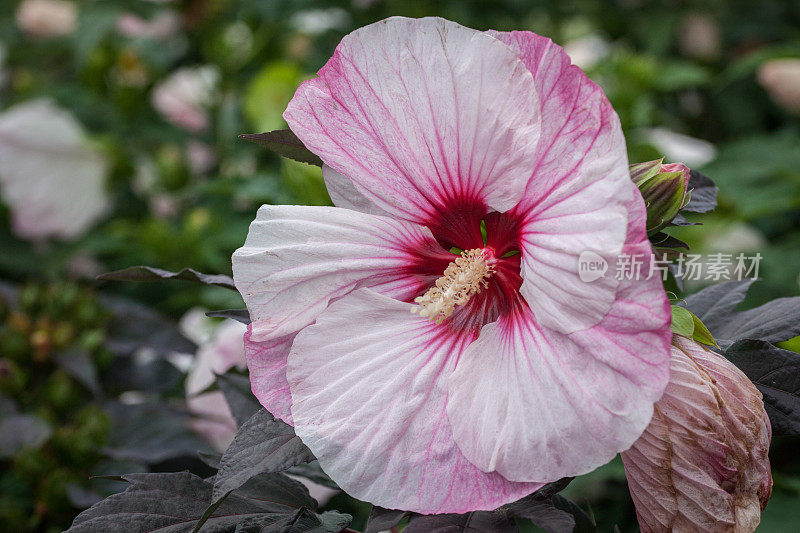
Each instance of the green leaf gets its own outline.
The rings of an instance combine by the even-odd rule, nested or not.
[[[672,305],[672,319],[671,328],[673,332],[688,338],[692,338],[694,330],[694,315],[686,309],[680,306]]]
[[[245,115],[249,122],[257,129],[263,131],[277,130],[286,126],[282,116],[283,112],[293,95],[302,78],[299,68],[292,63],[277,61],[268,64],[259,71],[246,88],[243,105]]]
[[[713,336],[706,327],[703,323],[696,315],[692,314],[694,325],[693,339],[698,342],[702,344],[713,346],[718,346]]]
[[[243,134],[239,136],[240,138],[260,145],[282,156],[296,161],[321,167],[323,164],[321,158],[311,152],[297,137],[290,129],[283,129],[257,134]]]

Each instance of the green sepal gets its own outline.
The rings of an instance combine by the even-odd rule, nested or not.
[[[708,329],[697,316],[687,309],[677,305],[672,305],[672,316],[671,329],[674,333],[691,339],[701,344],[711,346],[718,346],[713,336]]]

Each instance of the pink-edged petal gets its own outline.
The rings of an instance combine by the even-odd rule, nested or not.
[[[450,380],[447,410],[455,439],[463,453],[473,464],[488,472],[495,471],[512,480],[521,481],[537,480],[548,482],[564,477],[584,474],[607,462],[635,441],[650,421],[654,402],[660,397],[667,382],[669,358],[669,305],[659,279],[644,282],[622,281],[618,293],[618,299],[604,319],[592,328],[568,335],[539,325],[522,302],[518,311],[483,327],[478,339],[464,351]]]
[[[253,341],[251,335],[253,324],[251,323],[247,328],[244,338],[244,349],[250,377],[252,391],[261,404],[274,416],[281,419],[288,424],[293,425],[291,410],[292,400],[286,374],[287,359],[294,339],[295,334],[259,342]]]
[[[330,197],[334,205],[338,207],[381,216],[388,216],[387,213],[376,205],[357,190],[351,179],[338,172],[327,165],[322,166],[324,181]]]
[[[605,316],[614,301],[615,285],[613,276],[601,279],[588,286],[579,279],[578,265],[581,253],[590,251],[610,262],[620,251],[625,242],[637,242],[644,238],[644,221],[640,216],[644,206],[629,176],[625,141],[618,117],[600,88],[577,67],[573,65],[564,50],[549,39],[529,32],[491,33],[517,53],[532,73],[542,112],[541,135],[532,164],[532,170],[523,200],[514,211],[526,221],[521,227],[523,293],[538,322],[568,334],[595,325]],[[626,240],[626,224],[629,230]]]
[[[590,187],[575,196],[576,203],[562,202],[528,220],[520,232],[522,285],[520,289],[539,324],[563,333],[570,333],[594,326],[607,314],[615,300],[618,282],[614,272],[589,281],[582,274],[582,264],[589,260],[603,261],[612,266],[622,251],[628,219],[625,209],[609,200],[607,206],[581,211],[580,205],[594,202],[594,188]],[[587,202],[576,197],[586,195]]]
[[[300,139],[330,167],[351,178],[357,189],[385,211],[411,221],[426,222],[453,199],[467,199],[504,212],[518,203],[529,177],[540,128],[539,107],[530,72],[514,52],[491,36],[439,18],[413,19],[394,17],[359,29],[344,38],[317,77],[301,85],[283,116]]]
[[[725,358],[686,338],[675,336],[673,343],[670,380],[663,396],[655,406],[655,414],[645,432],[622,457],[641,530],[645,533],[676,531],[733,532],[750,533],[755,530],[771,492],[772,483],[768,454],[771,436],[771,427],[763,405],[761,394],[747,377]]]
[[[296,432],[319,460],[322,467],[348,494],[376,505],[425,513],[465,512],[478,509],[493,509],[536,490],[541,483],[512,483],[496,473],[484,473],[466,460],[453,440],[445,409],[448,379],[469,340],[410,313],[411,305],[388,298],[368,289],[361,289],[332,304],[315,323],[298,334],[289,357],[288,376],[294,403],[292,409]]]
[[[404,284],[405,269],[415,260],[410,251],[439,247],[427,228],[384,217],[379,217],[340,208],[309,206],[262,206],[250,228],[245,244],[232,255],[235,285],[244,299],[253,321],[252,340],[259,341],[281,337],[295,332],[313,322],[331,300],[342,296],[360,286],[382,286],[382,291],[401,298],[409,297],[419,287],[411,280]]]

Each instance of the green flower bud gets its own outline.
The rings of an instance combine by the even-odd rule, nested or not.
[[[662,164],[664,159],[660,159],[636,164],[630,166],[630,176],[639,189],[645,201],[647,212],[647,229],[648,235],[652,235],[668,225],[689,200],[688,184],[690,176],[690,170],[681,163]]]

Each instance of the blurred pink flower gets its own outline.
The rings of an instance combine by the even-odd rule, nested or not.
[[[74,31],[76,25],[77,11],[76,5],[72,1],[62,0],[24,0],[19,5],[16,12],[16,20],[19,27],[26,33],[35,37],[54,37],[68,35]]]
[[[116,27],[117,31],[122,35],[131,38],[146,38],[158,40],[166,40],[175,35],[181,26],[181,18],[176,12],[164,10],[150,20],[146,20],[132,13],[124,13],[117,18]]]
[[[210,338],[201,344],[196,355],[195,364],[188,376],[185,386],[188,408],[198,417],[193,423],[193,429],[200,434],[218,451],[224,451],[232,440],[237,430],[236,423],[224,398],[220,391],[202,392],[215,382],[215,374],[222,374],[235,367],[244,369],[246,364],[244,354],[243,336],[246,330],[246,325],[232,320],[226,320],[212,333]]]
[[[713,16],[702,13],[688,13],[681,22],[678,33],[678,44],[681,51],[685,56],[700,60],[712,61],[720,57],[722,49],[722,40],[719,25]]]
[[[772,484],[768,454],[771,436],[771,427],[762,402],[762,395],[744,374],[723,357],[684,337],[675,336],[672,349],[671,376],[663,397],[656,403],[653,418],[647,429],[631,448],[621,454],[642,533],[690,531],[752,533],[760,522],[760,515],[770,496]]]
[[[169,122],[188,131],[196,133],[207,129],[209,121],[208,108],[212,104],[218,77],[218,71],[213,66],[179,68],[165,80],[161,82],[153,89],[152,98],[153,105],[164,117]]]
[[[199,340],[201,344],[196,356],[195,365],[187,378],[186,387],[187,403],[189,410],[197,416],[192,422],[191,427],[211,444],[216,451],[224,452],[233,439],[237,431],[236,422],[221,391],[202,392],[214,382],[216,374],[223,374],[233,368],[245,369],[245,362],[243,338],[246,328],[244,324],[231,320],[227,320],[211,331],[209,336],[205,322],[210,320],[191,311],[182,322],[183,328],[193,338]],[[296,478],[308,488],[312,497],[322,505],[337,491],[302,478]]]
[[[795,114],[800,114],[800,58],[785,58],[769,60],[760,66],[758,72],[758,81],[767,91],[775,102]]]
[[[217,155],[214,149],[211,145],[192,139],[186,144],[186,158],[188,166],[192,173],[197,174],[205,174],[212,170],[218,159]]]
[[[252,224],[246,242],[233,256],[234,278],[253,319],[245,347],[254,391],[266,408],[294,426],[329,475],[352,496],[386,507],[436,513],[491,509],[532,492],[544,482],[589,472],[632,444],[647,425],[668,378],[670,312],[664,289],[658,279],[618,281],[611,275],[586,284],[579,279],[579,256],[587,249],[611,261],[623,252],[651,260],[643,200],[629,177],[625,144],[618,118],[601,90],[550,40],[528,32],[478,32],[438,18],[418,19],[392,18],[358,30],[344,38],[318,77],[302,83],[283,116],[304,144],[323,159],[326,184],[336,207],[263,206]]]
[[[58,107],[49,100],[39,99],[19,104],[0,114],[0,199],[10,207],[14,233],[23,238],[37,240],[48,238],[73,239],[79,237],[93,225],[109,208],[109,200],[103,186],[109,164],[105,156],[90,146],[82,126],[69,112]]]

